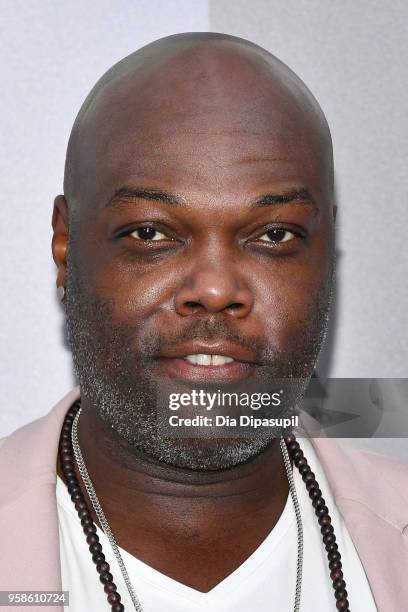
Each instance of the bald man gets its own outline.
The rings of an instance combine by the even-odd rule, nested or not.
[[[408,469],[394,460],[341,447],[333,440],[303,437],[298,440],[286,428],[299,422],[297,407],[311,377],[326,332],[334,275],[334,233],[333,162],[330,132],[321,108],[303,82],[272,54],[247,41],[220,34],[192,33],[167,37],[138,50],[111,68],[95,85],[80,110],[72,130],[67,152],[63,194],[55,197],[52,250],[57,269],[57,290],[66,312],[68,339],[79,384],[44,417],[1,440],[0,457],[2,548],[0,589],[68,591],[71,612],[135,609],[147,612],[318,611],[344,610],[400,612],[408,607],[406,526]],[[220,399],[223,392],[273,397],[273,402],[239,415],[238,405],[226,411]],[[234,430],[233,420],[256,415],[263,424]],[[193,398],[211,398],[212,405],[195,404]]]

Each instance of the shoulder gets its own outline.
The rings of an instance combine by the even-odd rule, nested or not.
[[[366,475],[382,475],[392,479],[397,479],[399,483],[401,477],[408,479],[408,463],[395,456],[392,456],[380,453],[357,448],[348,443],[336,441],[348,462],[354,466],[356,471],[364,473]]]
[[[330,463],[334,469],[345,469],[352,475],[358,476],[360,474],[366,476],[369,474],[379,474],[388,475],[392,478],[397,477],[408,477],[408,463],[396,457],[376,452],[360,449],[347,442],[330,438],[314,439],[312,441],[319,458],[326,464]]]
[[[71,404],[80,397],[80,388],[77,386],[71,390],[65,395],[44,415],[36,419],[21,426],[8,435],[0,438],[0,450],[8,447],[9,445],[20,444],[28,438],[42,437],[48,433],[58,429],[61,425],[65,414]]]
[[[408,463],[397,458],[370,451],[354,448],[349,443],[341,442],[335,439],[323,438],[311,440],[337,503],[341,501],[356,505],[363,506],[402,529],[408,524]]]
[[[59,438],[64,416],[69,407],[79,396],[79,388],[77,387],[67,394],[44,416],[22,426],[9,435],[0,439],[0,506],[3,501],[18,495],[23,491],[31,488],[40,481],[53,483],[55,479],[55,469]]]

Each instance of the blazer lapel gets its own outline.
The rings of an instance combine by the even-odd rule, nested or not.
[[[408,541],[407,537],[408,515],[408,465],[389,457],[357,450],[347,446],[340,446],[334,439],[324,438],[316,438],[311,440],[327,477],[337,506],[342,515],[363,565],[379,612],[400,612],[408,606],[408,582],[406,578],[406,568],[408,568]]]
[[[0,515],[1,537],[0,574],[0,590],[38,590],[50,591],[61,590],[58,520],[55,491],[56,483],[56,461],[60,429],[67,409],[79,395],[79,386],[71,391],[45,416],[21,428],[2,440],[0,448]],[[28,608],[15,606],[13,610],[25,610]],[[59,612],[63,612],[63,607],[53,607]]]

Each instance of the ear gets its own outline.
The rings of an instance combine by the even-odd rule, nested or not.
[[[57,287],[63,285],[65,288],[66,280],[66,256],[68,241],[68,208],[66,200],[63,195],[59,195],[54,199],[54,204],[52,218],[53,235],[52,242],[52,253],[54,261],[58,269],[56,283]]]

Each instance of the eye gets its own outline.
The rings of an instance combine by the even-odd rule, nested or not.
[[[278,228],[273,228],[269,230],[265,233],[256,239],[263,242],[278,243],[282,243],[287,242],[296,238],[296,234],[288,229],[282,228],[276,227]]]
[[[139,240],[144,241],[153,241],[168,240],[172,240],[168,236],[152,227],[141,227],[132,231],[129,235]]]

